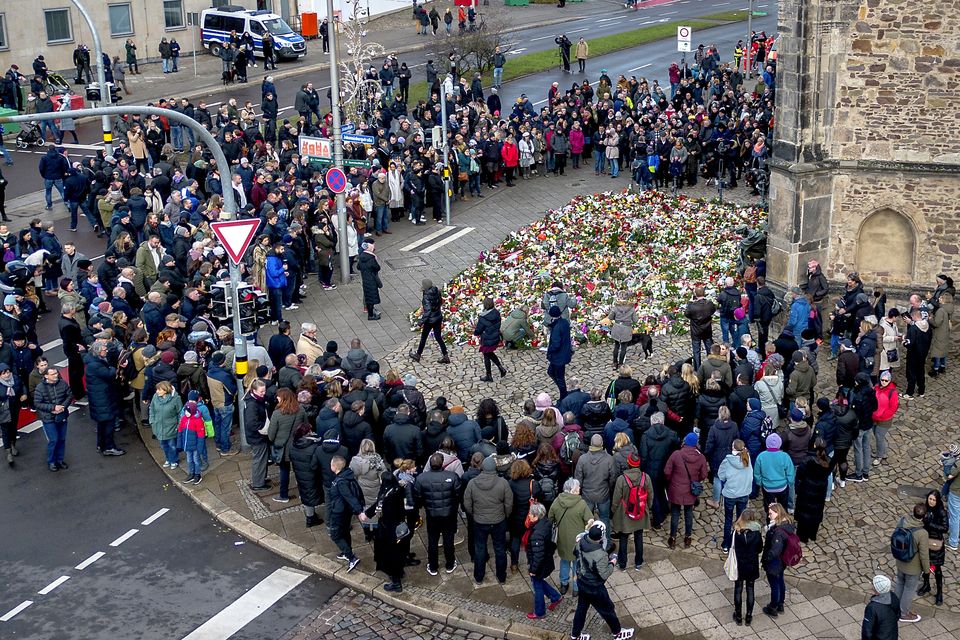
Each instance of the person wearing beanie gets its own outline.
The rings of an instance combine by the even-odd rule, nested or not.
[[[469,449],[468,454],[471,458],[478,453],[485,459],[496,454],[497,431],[495,426],[485,426],[480,429],[481,439]]]
[[[789,423],[782,442],[783,449],[789,456],[794,466],[794,478],[799,467],[808,457],[813,448],[811,440],[812,430],[806,420],[806,411],[794,405],[789,412]],[[796,500],[795,483],[790,483],[786,507],[789,513],[793,514]]]
[[[890,579],[882,574],[877,574],[872,581],[873,594],[866,606],[861,626],[861,640],[894,640],[898,639],[900,611],[900,600],[892,591],[892,584]]]
[[[667,494],[671,506],[670,533],[668,540],[669,548],[674,549],[676,545],[681,509],[684,515],[684,547],[689,548],[692,543],[692,534],[694,522],[694,505],[703,489],[702,485],[708,474],[708,465],[706,459],[697,447],[699,438],[696,432],[690,432],[684,438],[681,449],[671,454],[664,469],[664,475],[668,483]]]
[[[191,350],[184,353],[183,358],[183,362],[176,370],[177,379],[176,381],[178,390],[181,395],[195,390],[199,393],[201,397],[209,397],[210,392],[207,380],[207,372],[199,362],[199,357],[196,351]]]
[[[474,537],[473,570],[474,580],[478,585],[482,584],[485,576],[488,553],[487,539],[492,537],[496,577],[500,584],[506,583],[507,557],[507,521],[513,509],[513,494],[507,481],[497,475],[494,457],[488,457],[483,460],[480,474],[467,483],[463,498],[463,506],[474,522]]]
[[[563,316],[560,307],[553,305],[548,312],[552,321],[549,327],[549,340],[547,350],[547,356],[548,366],[547,373],[557,386],[559,394],[558,400],[562,401],[567,394],[567,388],[565,380],[565,369],[572,359],[573,353],[570,331],[570,321]]]
[[[851,341],[847,339],[843,339],[840,344],[840,352],[837,359],[836,370],[836,381],[841,390],[851,390],[854,386],[855,376],[860,370],[860,360]]]
[[[772,433],[765,438],[766,450],[758,454],[754,467],[754,481],[762,491],[764,504],[768,505],[774,502],[787,506],[790,491],[795,479],[795,466],[789,454],[781,450],[782,438],[776,433]]]
[[[200,450],[200,442],[205,442],[207,425],[198,403],[195,399],[191,399],[188,393],[188,399],[183,408],[178,427],[178,441],[177,446],[185,452],[188,475],[184,482],[188,484],[198,485],[202,480],[202,462]]]
[[[653,486],[649,475],[641,470],[641,458],[635,454],[630,454],[627,458],[627,468],[615,481],[612,496],[612,531],[618,542],[618,566],[621,571],[626,570],[629,538],[632,533],[634,545],[634,567],[638,572],[643,564],[643,535],[645,530],[650,528],[650,511],[653,498]],[[640,491],[632,491],[636,487],[640,487]],[[645,495],[645,499],[640,499],[640,495]]]
[[[817,379],[817,373],[809,362],[809,352],[804,349],[794,352],[791,360],[793,369],[790,374],[788,383],[784,391],[784,403],[790,407],[798,398],[805,398],[808,402],[808,406],[814,406],[814,395]]]
[[[367,311],[367,320],[372,321],[379,320],[381,316],[376,310],[376,305],[381,303],[379,289],[383,287],[379,274],[381,267],[375,252],[375,243],[373,238],[368,238],[357,260],[357,267],[361,276],[364,305]]]
[[[235,455],[240,451],[231,451],[231,443],[230,436],[235,405],[238,389],[236,377],[224,368],[226,358],[223,352],[218,351],[212,355],[206,374],[210,400],[213,410],[213,421],[215,442],[219,453],[223,456],[230,456]]]
[[[760,399],[756,397],[750,397],[747,402],[748,411],[740,427],[740,439],[744,441],[754,464],[757,457],[764,449],[764,441],[762,434],[766,429],[771,428],[769,418],[762,408]]]
[[[580,562],[577,584],[578,588],[577,605],[573,620],[571,639],[580,639],[589,609],[592,605],[607,624],[615,640],[627,640],[634,635],[634,628],[623,628],[617,615],[605,583],[613,572],[615,559],[608,555],[605,547],[607,527],[602,523],[593,523],[586,532],[580,535],[576,543],[575,553]]]
[[[574,478],[581,484],[581,494],[591,511],[597,513],[601,521],[609,528],[611,512],[611,492],[616,480],[615,463],[613,457],[605,451],[603,436],[599,434],[593,434],[589,439],[587,452],[581,455],[575,469]]]
[[[447,435],[453,439],[458,458],[465,466],[469,460],[471,449],[482,440],[482,433],[478,423],[468,418],[463,407],[455,404],[450,410],[450,414],[448,420]],[[495,435],[495,431],[491,427],[488,435]]]
[[[438,344],[441,356],[437,363],[449,365],[450,361],[443,336],[443,322],[442,299],[440,291],[430,279],[423,279],[421,286],[422,295],[421,306],[421,314],[418,322],[421,327],[420,341],[416,350],[409,353],[409,357],[416,362],[420,361],[423,352],[428,338],[432,332],[434,337]]]

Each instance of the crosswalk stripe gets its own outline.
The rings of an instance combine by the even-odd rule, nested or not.
[[[188,635],[182,640],[226,640],[259,616],[309,577],[310,573],[282,566]]]
[[[475,229],[471,227],[467,227],[424,249],[418,253],[426,254],[430,253],[455,240],[468,234]]]
[[[401,248],[400,251],[404,252],[411,251],[420,246],[429,242],[434,239],[452,231],[456,227],[452,226],[445,226],[440,229],[412,243]]]

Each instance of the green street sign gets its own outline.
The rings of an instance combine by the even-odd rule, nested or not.
[[[323,167],[332,164],[333,160],[326,158],[310,157],[309,162],[310,166],[315,168],[319,167]]]
[[[372,162],[368,160],[348,159],[344,159],[342,164],[346,167],[371,168]]]

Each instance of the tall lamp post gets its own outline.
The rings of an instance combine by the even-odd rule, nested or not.
[[[326,0],[327,14],[329,21],[329,44],[331,92],[331,104],[333,135],[333,166],[343,169],[343,151],[342,140],[338,45],[337,24],[334,18],[333,0]],[[341,192],[336,195],[336,204],[338,224],[341,283],[348,284],[350,280],[347,235],[347,218],[345,204],[345,193]]]
[[[79,0],[71,0],[85,20],[92,34],[94,46],[94,53],[96,57],[97,79],[100,89],[100,103],[111,105],[111,93],[107,85],[103,59],[103,55],[100,37],[91,17]],[[112,155],[113,151],[112,138],[112,127],[109,115],[102,115],[102,133],[105,155]],[[121,110],[117,115],[125,114],[129,110]]]
[[[131,105],[122,107],[113,106],[57,112],[10,116],[0,116],[0,124],[62,118],[77,118],[91,116],[101,116],[105,118],[127,114],[137,114],[147,116],[158,115],[191,129],[197,136],[211,151],[221,174],[230,172],[230,166],[218,142],[209,131],[193,119],[180,112],[153,107]],[[239,269],[231,260],[230,277],[233,291],[232,300],[232,318],[235,343],[235,374],[241,381],[247,372],[247,344],[241,328],[238,288],[239,284]],[[238,210],[236,200],[232,188],[225,188],[223,192],[224,207],[221,216],[225,219],[235,219]],[[238,411],[242,451],[250,449],[245,436],[243,411]]]

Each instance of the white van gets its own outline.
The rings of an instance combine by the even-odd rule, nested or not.
[[[274,40],[274,54],[277,59],[293,59],[306,56],[306,43],[300,34],[295,33],[281,17],[266,10],[250,10],[237,6],[226,6],[204,10],[201,15],[201,35],[202,43],[214,56],[219,56],[223,44],[229,42],[231,33],[235,31],[238,36],[242,36],[247,31],[253,36],[255,55],[262,58],[262,35],[270,32]]]

